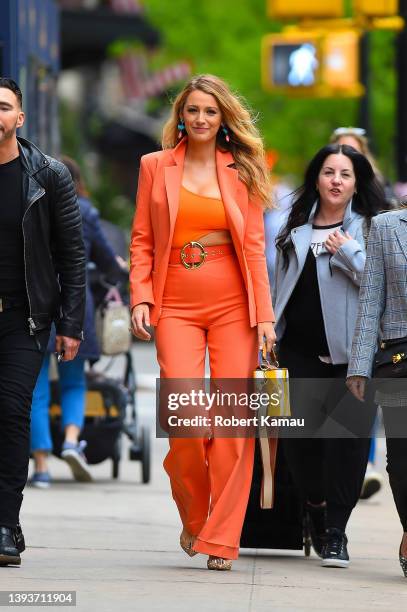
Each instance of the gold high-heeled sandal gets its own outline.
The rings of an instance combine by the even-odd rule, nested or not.
[[[207,563],[207,566],[209,570],[227,571],[232,569],[232,560],[226,559],[219,557],[209,556]]]
[[[198,553],[192,549],[195,539],[195,537],[190,534],[189,533],[186,529],[183,529],[180,536],[180,545],[183,550],[191,557],[195,556]]]
[[[402,548],[402,543],[400,544],[399,553],[399,559],[400,565],[402,569],[405,578],[406,577],[407,579],[407,557],[403,556],[401,552]]]

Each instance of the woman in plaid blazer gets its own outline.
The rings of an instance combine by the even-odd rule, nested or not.
[[[407,209],[401,209],[377,216],[372,221],[368,245],[366,264],[361,284],[358,315],[349,363],[347,385],[358,400],[364,401],[366,382],[372,375],[372,367],[379,340],[403,339],[407,337]],[[407,401],[407,388],[387,394],[379,391],[380,395],[377,399],[382,407],[387,441],[387,470],[395,503],[404,532],[399,552],[399,558],[405,577],[407,576]]]

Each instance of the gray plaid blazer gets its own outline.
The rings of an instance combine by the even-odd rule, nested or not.
[[[407,336],[407,209],[384,213],[372,219],[368,243],[366,263],[360,289],[358,313],[348,370],[348,376],[361,376],[370,377],[372,372],[372,366],[379,339],[393,339]]]

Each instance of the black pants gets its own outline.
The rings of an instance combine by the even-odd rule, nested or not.
[[[404,532],[407,532],[407,426],[406,421],[407,409],[407,405],[396,407],[382,407],[384,426],[386,435],[387,457],[387,470],[389,477],[389,481],[396,507]]]
[[[23,497],[22,493],[27,480],[30,449],[30,411],[33,390],[40,370],[49,335],[49,330],[44,330],[36,334],[35,338],[29,335],[28,314],[25,308],[0,312],[0,526],[15,527],[18,523],[20,509]]]
[[[316,504],[327,501],[327,526],[344,530],[351,513],[359,498],[369,455],[370,437],[376,412],[372,397],[368,397],[366,402],[362,404],[349,393],[345,384],[347,365],[334,365],[321,362],[318,357],[306,356],[282,343],[279,352],[279,360],[281,365],[289,368],[290,380],[290,391],[292,415],[296,417],[303,417],[305,421],[305,430],[298,432],[292,437],[284,437],[282,443],[288,464],[295,483],[304,499]],[[307,381],[297,379],[313,379]]]

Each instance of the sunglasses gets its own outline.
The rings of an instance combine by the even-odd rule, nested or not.
[[[366,130],[362,128],[354,127],[340,127],[336,129],[335,129],[333,133],[335,136],[350,135],[361,136],[365,136],[366,134]]]

